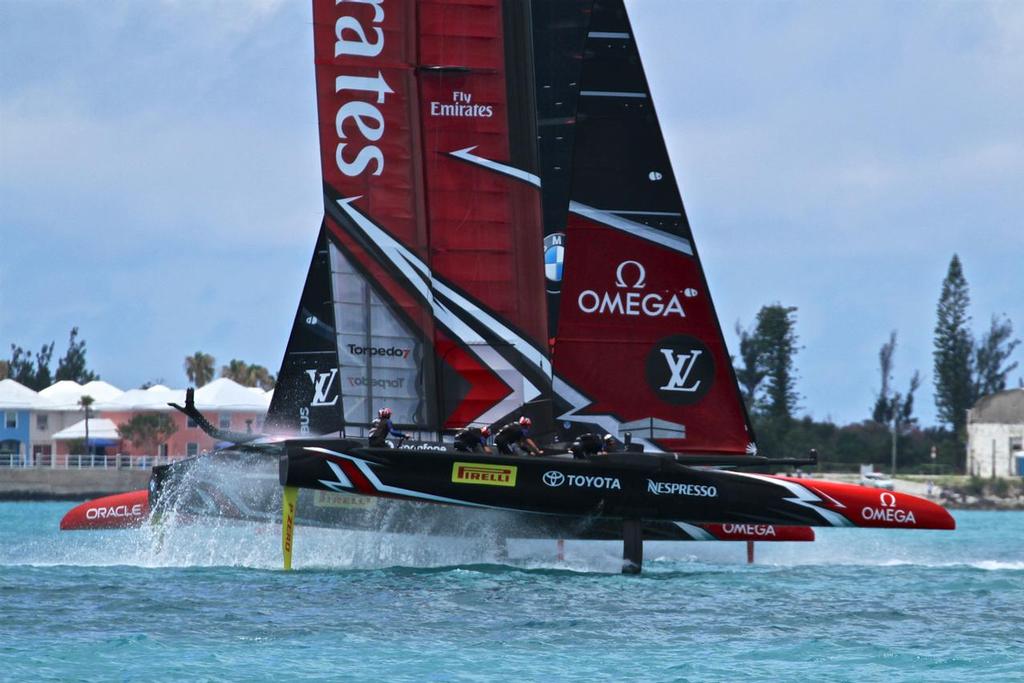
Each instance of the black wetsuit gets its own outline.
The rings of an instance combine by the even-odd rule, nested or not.
[[[592,433],[584,433],[577,438],[570,447],[570,450],[576,459],[582,459],[596,455],[601,451],[603,443],[601,438]]]
[[[477,427],[470,427],[461,430],[454,436],[454,446],[456,450],[464,452],[483,452],[486,440],[482,433],[481,429]]]
[[[528,437],[528,432],[524,427],[517,423],[510,423],[501,428],[495,436],[495,445],[500,453],[508,455],[513,455],[514,453],[511,448],[511,445],[519,443]]]

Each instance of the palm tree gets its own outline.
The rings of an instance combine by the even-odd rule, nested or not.
[[[228,365],[222,366],[221,371],[221,377],[227,378],[244,386],[251,386],[250,382],[251,370],[250,366],[244,361],[236,359],[232,359]]]
[[[232,359],[229,364],[221,367],[221,376],[232,380],[244,386],[253,387],[259,387],[265,390],[274,388],[275,382],[274,376],[263,366],[256,364],[251,365],[242,360]]]
[[[185,358],[184,368],[190,383],[197,387],[201,387],[210,381],[214,377],[215,360],[213,356],[198,351],[193,355]]]
[[[90,407],[94,402],[94,398],[88,395],[81,395],[78,405],[85,411],[85,444],[86,454],[90,454],[89,437],[89,425]]]

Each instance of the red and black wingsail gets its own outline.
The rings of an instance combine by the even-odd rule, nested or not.
[[[341,2],[314,0],[314,41],[325,208],[323,236],[309,278],[328,298],[334,342],[305,344],[293,334],[280,379],[284,391],[272,408],[270,421],[301,428],[297,415],[319,409],[332,415],[342,433],[359,435],[383,404],[392,408],[396,423],[428,434],[469,424],[488,425],[524,411],[550,424],[550,363],[547,355],[542,263],[538,257],[541,228],[529,3],[524,0],[373,0]],[[313,434],[331,422],[307,419]],[[315,353],[333,359],[312,363]]]
[[[753,450],[753,437],[668,156],[626,10],[621,0],[594,0],[583,49],[576,114],[561,293],[554,353],[555,391],[570,405],[559,417],[581,429],[598,429],[618,435],[625,430],[661,449],[683,452],[741,454]]]

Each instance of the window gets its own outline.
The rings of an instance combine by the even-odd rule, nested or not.
[[[40,431],[46,431],[48,428],[48,414],[36,414],[37,429]]]
[[[219,420],[219,425],[220,429],[228,430],[231,429],[231,414],[221,413]]]
[[[187,442],[187,449],[186,453],[188,457],[193,457],[198,455],[198,444],[195,442]]]
[[[187,428],[195,428],[197,427],[197,423],[190,416],[187,420]]]
[[[16,429],[18,425],[18,417],[17,412],[13,411],[5,411],[5,427],[8,429]]]
[[[158,445],[158,456],[165,458],[168,456],[168,446],[166,443]]]

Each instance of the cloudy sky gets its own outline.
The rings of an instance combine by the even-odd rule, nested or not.
[[[898,329],[897,384],[919,368],[927,378],[917,406],[926,425],[933,420],[931,339],[939,287],[952,253],[960,253],[971,286],[973,323],[979,333],[993,314],[1007,314],[1024,333],[1024,4],[1013,2],[694,2],[679,0],[633,0],[629,4],[662,124],[724,327],[751,322],[760,306],[775,302],[797,306],[802,350],[798,358],[803,412],[844,422],[866,418],[877,386],[877,351],[891,330]],[[2,0],[0,4],[0,358],[12,342],[35,349],[53,339],[62,354],[70,326],[80,326],[94,370],[124,389],[155,379],[183,386],[182,358],[199,349],[223,362],[235,357],[277,369],[322,213],[316,133],[310,9],[306,2],[45,2]]]

